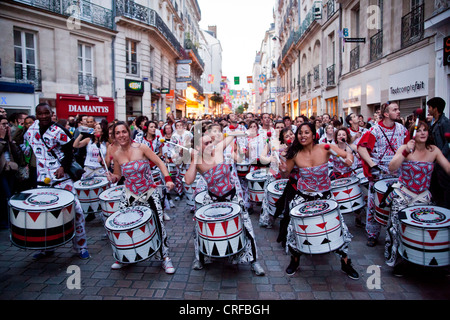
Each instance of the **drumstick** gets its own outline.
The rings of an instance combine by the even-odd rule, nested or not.
[[[231,136],[238,137],[242,137],[250,135],[246,132],[238,132],[236,133],[232,132],[230,133],[224,133],[224,137]]]
[[[449,144],[449,148],[450,146],[450,132],[445,133],[445,138]]]
[[[327,144],[324,145],[325,150],[329,150],[330,152],[344,163],[345,163],[346,160],[344,159],[339,155],[332,149],[331,150],[330,146]]]
[[[342,138],[341,140],[352,152],[353,153],[359,158],[359,156],[357,152],[351,148],[349,144],[346,142],[345,138]]]
[[[419,116],[420,115],[421,115],[423,111],[421,108],[417,108],[419,109],[416,109],[414,113],[416,114],[416,119],[415,123],[414,130],[413,134],[412,139],[415,139],[416,133],[418,128]]]
[[[189,148],[187,148],[183,146],[179,145],[169,141],[167,141],[163,138],[160,138],[160,142],[163,143],[169,143],[173,145],[181,148],[186,150],[190,152],[192,150]]]
[[[102,162],[107,173],[108,172],[109,172],[108,168],[105,161],[104,156],[101,150],[100,143],[98,143],[97,146],[102,159]]]

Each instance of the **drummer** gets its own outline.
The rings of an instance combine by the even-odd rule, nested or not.
[[[214,202],[228,202],[232,201],[238,203],[241,207],[243,221],[245,230],[245,234],[248,239],[247,243],[244,249],[237,254],[230,257],[231,262],[236,263],[251,263],[251,267],[255,274],[262,277],[265,273],[257,259],[257,249],[255,236],[250,218],[242,200],[242,193],[236,171],[232,170],[232,165],[224,162],[224,149],[234,140],[234,136],[228,136],[221,142],[213,145],[211,137],[205,127],[198,123],[195,127],[195,137],[199,139],[194,139],[194,148],[191,154],[191,164],[185,176],[185,180],[187,184],[193,183],[198,171],[206,181],[208,193],[205,195],[203,204],[208,204]],[[197,238],[197,234],[194,230],[194,239],[195,259],[193,263],[193,269],[198,270],[202,269],[204,263],[209,262],[207,257],[200,253]]]
[[[320,144],[316,144],[314,139],[316,136],[315,126],[309,123],[303,123],[298,127],[293,145],[288,150],[286,163],[280,162],[280,168],[282,176],[287,178],[296,165],[299,169],[299,176],[295,198],[291,201],[290,206],[291,209],[304,202],[322,199],[333,199],[333,195],[330,191],[331,181],[328,175],[328,161],[330,156],[333,152],[339,155],[350,166],[353,162],[353,156],[335,145]],[[352,237],[343,219],[342,215],[340,215],[344,236],[344,242],[343,246],[335,251],[341,258],[341,270],[345,273],[352,279],[359,279],[359,274],[354,270],[348,257],[348,246]],[[287,246],[286,250],[290,252],[291,256],[291,261],[286,270],[287,275],[294,275],[299,266],[301,253],[298,247],[292,220],[287,227]]]
[[[349,167],[346,162],[342,162],[340,157],[338,157],[331,155],[332,170],[331,177],[332,180],[337,179],[349,177],[354,173],[355,166],[353,162]],[[351,144],[351,137],[348,129],[344,127],[339,127],[334,134],[337,147],[349,153],[357,154],[357,148],[355,144]]]
[[[150,207],[158,216],[160,237],[162,243],[156,257],[163,260],[162,266],[167,274],[173,274],[175,270],[169,256],[168,238],[164,224],[164,214],[159,193],[155,191],[151,170],[151,163],[154,163],[161,171],[164,176],[167,189],[171,190],[174,186],[168,171],[161,159],[146,145],[133,142],[131,139],[131,130],[125,122],[119,121],[114,125],[113,134],[117,146],[111,154],[114,162],[114,174],[109,174],[109,178],[112,183],[119,181],[120,177],[124,175],[125,181],[125,193],[123,194],[119,208],[122,209],[129,206],[138,205],[142,205]],[[113,269],[120,269],[123,265],[117,261],[110,267]]]
[[[75,225],[76,231],[73,240],[73,248],[78,254],[81,259],[88,259],[90,256],[87,249],[87,243],[84,213],[74,188],[74,182],[69,175],[70,169],[73,159],[73,141],[72,136],[68,130],[58,125],[52,121],[52,111],[50,106],[46,103],[41,103],[36,106],[35,112],[36,114],[36,121],[29,128],[25,134],[24,138],[32,149],[36,157],[37,173],[38,186],[49,187],[68,190],[75,195]],[[34,255],[34,259],[41,259],[53,255],[54,250],[43,250]]]
[[[389,164],[389,170],[392,172],[397,171],[400,167],[401,171],[399,182],[393,185],[394,189],[387,198],[386,205],[391,207],[391,212],[387,228],[386,235],[385,254],[386,264],[394,268],[394,275],[402,276],[405,268],[404,261],[397,251],[400,241],[400,224],[398,218],[398,212],[407,207],[415,205],[423,205],[432,204],[432,197],[429,191],[432,174],[435,162],[445,169],[446,173],[450,175],[450,163],[436,146],[431,144],[431,138],[429,134],[429,125],[420,120],[415,137],[413,137],[414,126],[410,127],[409,131],[411,139],[407,144],[401,146]]]

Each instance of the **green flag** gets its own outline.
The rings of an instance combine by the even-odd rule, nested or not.
[[[236,85],[240,84],[240,77],[234,77],[234,84]]]

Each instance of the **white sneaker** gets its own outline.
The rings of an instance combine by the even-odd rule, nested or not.
[[[124,265],[119,262],[118,261],[114,262],[111,266],[111,269],[116,270],[121,269],[123,266]]]
[[[174,200],[169,200],[169,203],[171,208],[175,208],[176,207],[173,201]]]
[[[166,213],[164,213],[163,218],[164,221],[170,221],[171,220],[170,216]]]
[[[162,263],[162,266],[165,272],[165,273],[170,274],[174,274],[175,272],[175,268],[174,268],[170,258],[168,257],[164,259]]]

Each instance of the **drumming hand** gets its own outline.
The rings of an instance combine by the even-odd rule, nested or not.
[[[109,182],[114,183],[116,183],[118,180],[117,176],[108,171],[106,174],[106,176]]]
[[[406,146],[407,151],[411,153],[415,150],[415,140],[409,140]]]
[[[58,179],[63,178],[65,173],[64,170],[64,168],[63,167],[59,167],[55,172],[55,177]]]
[[[377,166],[379,165],[375,165],[370,168],[370,172],[372,175],[372,176],[376,178],[377,177],[382,173],[382,170]]]
[[[279,164],[279,170],[282,172],[286,172],[287,168],[287,166],[286,162],[282,161],[280,161]]]
[[[175,186],[173,182],[170,181],[166,183],[166,186],[168,191],[172,190]]]

